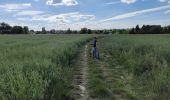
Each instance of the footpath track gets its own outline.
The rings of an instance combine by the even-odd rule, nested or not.
[[[84,49],[80,55],[80,61],[79,65],[80,64],[78,68],[74,79],[75,83],[76,86],[78,91],[74,94],[74,95],[78,96],[76,98],[76,100],[88,100],[89,95],[88,94],[87,86],[88,80],[87,75],[88,77],[88,45],[85,45]]]

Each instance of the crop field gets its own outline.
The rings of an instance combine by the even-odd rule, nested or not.
[[[79,52],[80,47],[89,40],[93,36],[89,35],[1,35],[0,38],[0,100],[28,100],[51,99],[55,99],[59,100],[62,98],[66,98],[69,93],[71,87],[72,77],[74,67],[74,63]]]
[[[170,35],[164,35],[107,35],[103,36],[91,35],[1,35],[0,38],[0,100],[169,100],[170,96]],[[100,59],[93,58],[91,52],[93,36],[97,36],[97,48],[100,54]]]
[[[103,38],[99,40],[99,46],[101,57],[101,61],[99,62],[95,60],[90,62],[91,67],[96,65],[96,67],[91,68],[92,73],[90,75],[94,77],[90,77],[90,83],[89,83],[91,91],[91,95],[94,97],[99,98],[99,100],[113,100],[113,98],[117,100],[169,100],[170,96],[170,43],[170,35],[113,35],[115,36],[110,36]],[[98,83],[98,85],[94,84]]]

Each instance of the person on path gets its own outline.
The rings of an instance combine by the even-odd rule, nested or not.
[[[96,48],[97,42],[97,38],[95,36],[93,42],[93,47]]]
[[[92,54],[93,52],[93,57],[97,59],[99,59],[99,53],[97,47],[97,39],[98,38],[94,37],[93,43]]]

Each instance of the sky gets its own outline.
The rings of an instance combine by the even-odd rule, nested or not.
[[[30,29],[39,30],[43,29],[41,28],[46,26],[46,30],[54,29],[59,30],[65,30],[69,28],[73,30],[78,30],[85,27],[92,29],[113,29],[130,28],[135,27],[138,23],[141,27],[143,24],[156,25],[161,25],[163,26],[170,25],[170,0],[0,0],[0,22],[5,22],[10,24],[11,25],[29,26]]]

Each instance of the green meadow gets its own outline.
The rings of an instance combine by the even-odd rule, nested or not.
[[[97,66],[92,68],[92,71],[95,71],[96,73],[92,72],[91,75],[95,77],[90,78],[91,85],[93,86],[92,91],[92,95],[102,100],[113,100],[113,98],[117,100],[169,100],[170,96],[170,39],[170,35],[113,35],[111,36],[107,36],[99,40],[99,48],[101,55],[101,61],[99,62],[95,60],[90,62],[91,66]],[[98,85],[94,84],[98,83]]]
[[[97,47],[100,53],[100,60],[94,59],[91,55],[91,43],[94,35],[1,35],[0,38],[0,100],[78,100],[72,96],[76,93],[80,92],[79,87],[74,84],[74,76],[84,68],[80,67],[87,67],[85,74],[87,78],[83,78],[82,72],[77,75],[78,79],[83,79],[79,82],[80,86],[85,80],[87,82],[86,89],[89,100],[168,100],[170,96],[170,35],[163,34],[165,35],[106,35],[97,39]],[[83,56],[79,55],[83,52],[85,44],[87,46],[87,60],[82,60]]]
[[[90,35],[1,35],[0,38],[0,100],[28,100],[51,99],[55,99],[59,100],[62,98],[66,98],[69,94],[70,89],[71,91],[72,76],[74,67],[74,63],[79,53],[79,50],[83,44],[87,42],[92,36]]]

